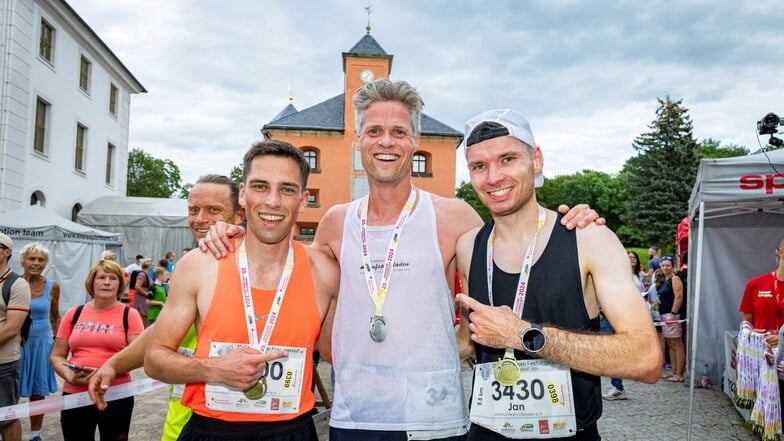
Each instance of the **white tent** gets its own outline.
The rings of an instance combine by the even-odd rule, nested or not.
[[[9,264],[12,269],[21,274],[22,270],[19,261],[19,252],[27,243],[36,242],[47,247],[50,252],[49,261],[44,275],[61,284],[60,307],[61,314],[73,306],[83,304],[88,297],[84,287],[84,281],[89,269],[105,249],[112,249],[118,252],[121,245],[120,235],[91,228],[75,223],[40,206],[30,206],[0,215],[0,232],[8,235],[14,242],[14,253]]]
[[[733,158],[702,159],[689,203],[690,222],[689,245],[689,273],[688,284],[690,328],[690,355],[691,379],[696,369],[708,364],[712,383],[716,385],[725,368],[725,331],[737,331],[742,318],[738,308],[747,280],[775,268],[774,248],[784,236],[784,148],[769,152]]]
[[[138,253],[153,260],[154,264],[165,255],[166,251],[174,251],[179,256],[183,248],[193,246],[194,242],[187,220],[187,200],[179,199],[110,196],[104,196],[94,200],[85,206],[78,214],[78,221],[82,224],[107,231],[121,233],[124,253],[122,260],[126,266]]]

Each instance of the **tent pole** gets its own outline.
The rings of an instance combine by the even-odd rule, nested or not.
[[[691,430],[693,414],[694,383],[695,368],[697,349],[698,321],[700,307],[701,287],[702,261],[704,242],[703,244],[705,203],[700,201],[699,208],[699,215],[697,237],[696,276],[694,287],[694,300],[692,303],[693,314],[692,321],[688,323],[692,333],[690,349],[691,354],[690,358],[689,377],[690,382],[689,391],[689,397],[688,430],[687,441],[691,441]],[[690,271],[694,275],[695,271]]]

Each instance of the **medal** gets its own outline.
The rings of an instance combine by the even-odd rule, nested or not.
[[[508,348],[504,354],[503,358],[499,358],[494,370],[494,375],[499,384],[506,386],[511,386],[515,385],[520,376],[520,368],[515,358],[513,349]]]
[[[258,400],[262,398],[266,394],[267,390],[267,385],[265,377],[261,377],[257,383],[247,389],[243,390],[243,394],[250,400]]]
[[[388,332],[388,328],[382,316],[375,315],[371,318],[370,329],[370,335],[373,341],[377,342],[381,342],[385,340]]]

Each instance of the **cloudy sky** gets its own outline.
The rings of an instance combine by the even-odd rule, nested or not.
[[[681,98],[692,116],[695,136],[759,149],[755,122],[770,111],[784,115],[784,76],[778,66],[784,59],[784,5],[774,0],[655,1],[472,1],[372,0],[371,33],[388,54],[394,55],[391,77],[417,86],[424,98],[426,113],[462,131],[464,121],[483,109],[513,107],[527,116],[545,156],[546,177],[590,169],[615,173],[633,153],[632,140],[647,129],[654,117],[658,97]],[[228,173],[250,144],[260,138],[260,129],[288,104],[290,83],[296,109],[302,110],[343,92],[342,52],[349,50],[365,33],[367,1],[226,0],[222,1],[66,0],[117,54],[149,92],[132,97],[129,147],[140,147],[157,157],[171,159],[180,167],[184,184],[206,173]],[[468,178],[462,162],[458,164],[458,182]]]

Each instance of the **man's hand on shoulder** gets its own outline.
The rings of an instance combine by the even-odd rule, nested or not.
[[[199,249],[203,252],[209,252],[213,254],[217,260],[227,256],[229,252],[234,252],[233,238],[239,238],[244,236],[245,230],[242,226],[230,224],[220,221],[210,227],[210,230],[205,238],[199,240]]]
[[[586,204],[579,204],[570,209],[567,205],[562,204],[558,208],[558,212],[564,215],[561,222],[569,231],[576,227],[583,228],[593,223],[600,225],[605,225],[606,223],[605,218],[599,217],[598,213]]]

